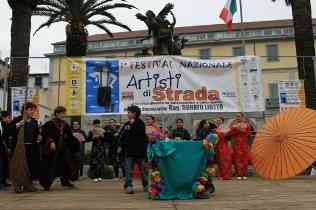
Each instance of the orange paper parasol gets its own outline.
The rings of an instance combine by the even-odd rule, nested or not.
[[[258,132],[251,150],[252,156],[252,162],[257,174],[268,179],[276,180],[279,179],[285,179],[298,174],[302,172],[312,164],[313,164],[316,159],[316,112],[312,110],[303,108],[295,108],[285,112],[283,112],[271,118]]]

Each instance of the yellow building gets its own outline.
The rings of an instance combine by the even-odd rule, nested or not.
[[[276,108],[278,104],[277,87],[274,81],[283,80],[290,80],[298,78],[295,46],[293,24],[291,20],[277,20],[273,21],[249,22],[242,25],[238,24],[234,24],[234,31],[228,32],[225,25],[206,25],[183,27],[176,28],[176,33],[189,40],[183,52],[183,56],[192,57],[199,57],[203,59],[213,59],[227,57],[246,55],[255,55],[261,57],[263,94],[267,102],[267,109]],[[142,42],[146,31],[135,31],[133,32],[122,32],[113,34],[115,38],[111,38],[105,34],[98,34],[89,36],[88,57],[132,57],[140,53],[142,49],[151,47],[151,41]],[[61,60],[64,58],[65,50],[65,42],[53,43],[54,52],[47,55],[50,60],[51,85],[53,85],[51,89],[50,106],[54,107],[58,104],[65,105],[65,91],[64,87],[65,81],[65,74]],[[242,41],[244,36],[245,41],[244,46]],[[316,30],[316,21],[314,21],[315,27]],[[241,27],[244,29],[242,33]],[[246,45],[246,49],[242,48]]]

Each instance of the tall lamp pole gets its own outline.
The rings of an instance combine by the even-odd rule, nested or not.
[[[244,50],[245,55],[246,53],[246,44],[245,35],[244,31],[245,33],[244,25],[243,10],[242,0],[239,0],[240,16],[241,32],[242,46]]]

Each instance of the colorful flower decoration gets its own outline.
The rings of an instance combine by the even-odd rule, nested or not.
[[[216,134],[210,134],[208,137],[203,140],[203,147],[207,155],[207,165],[206,169],[202,172],[201,177],[199,177],[196,181],[193,186],[193,191],[195,198],[202,199],[209,198],[209,194],[214,192],[215,189],[213,184],[212,183],[212,177],[215,176],[215,171],[216,173],[215,166],[215,161],[214,157],[215,153],[215,147],[217,143],[217,139],[218,139]]]
[[[149,190],[149,198],[152,199],[156,199],[159,195],[162,190],[162,181],[160,176],[160,172],[157,170],[155,170],[151,172],[150,177],[152,183]]]

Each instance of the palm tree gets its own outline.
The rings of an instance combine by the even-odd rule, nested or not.
[[[299,79],[304,80],[306,100],[306,107],[316,109],[316,94],[314,64],[312,56],[315,56],[314,40],[311,5],[310,0],[284,0],[287,5],[292,7],[293,20],[295,33],[295,41],[297,57]],[[306,56],[308,57],[301,57]],[[273,0],[271,1],[277,1]]]
[[[11,69],[9,83],[9,87],[16,86],[25,86],[28,79],[24,76],[28,74],[29,49],[30,43],[31,21],[31,17],[33,12],[38,4],[38,0],[8,0],[8,4],[9,4],[12,10],[11,36]]]
[[[109,24],[121,27],[129,31],[132,31],[129,27],[118,21],[111,12],[114,9],[123,8],[132,9],[136,7],[127,3],[123,0],[117,3],[113,2],[115,0],[40,0],[41,5],[37,7],[33,13],[33,15],[42,16],[47,16],[50,18],[38,28],[35,33],[44,27],[48,27],[57,22],[67,22],[66,31],[66,56],[85,56],[87,52],[88,33],[86,27],[89,25],[93,25],[103,30],[112,37],[113,35],[110,30],[104,24]],[[101,19],[94,19],[99,16]]]

